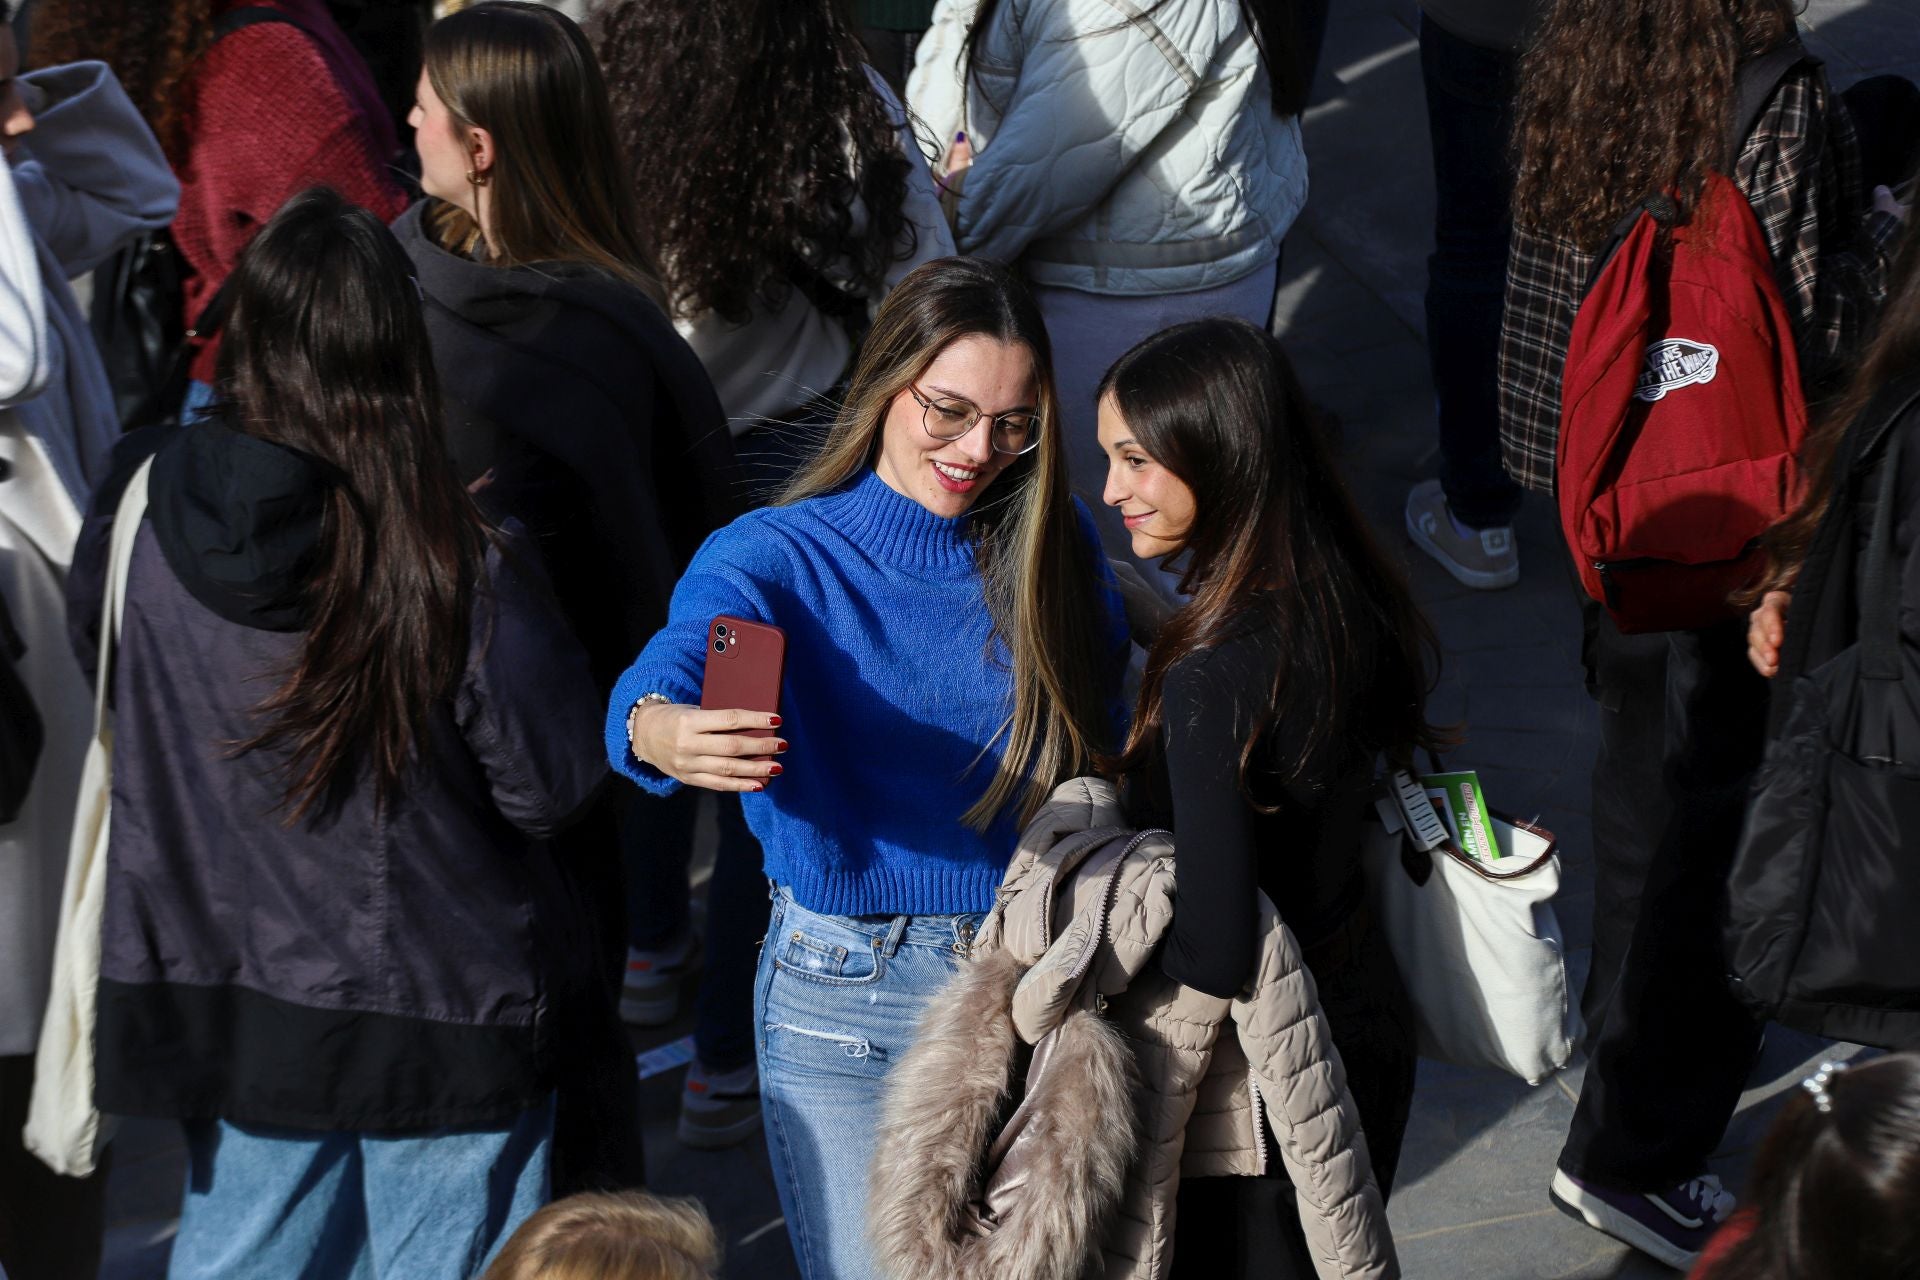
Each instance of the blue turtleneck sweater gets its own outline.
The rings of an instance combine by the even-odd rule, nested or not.
[[[669,620],[614,687],[605,728],[613,765],[656,794],[679,785],[632,756],[626,730],[627,713],[642,695],[658,692],[683,705],[699,704],[709,625],[718,614],[772,623],[788,637],[781,702],[784,772],[760,792],[743,795],[746,820],[763,847],[765,872],[810,910],[841,915],[982,912],[989,909],[1016,840],[1011,815],[1004,816],[983,835],[961,819],[990,784],[1003,754],[996,736],[1011,709],[1013,692],[1006,649],[994,636],[964,519],[939,518],[868,471],[841,492],[744,515],[706,541],[674,591]],[[1108,575],[1109,632],[1120,647],[1125,641],[1118,600]]]

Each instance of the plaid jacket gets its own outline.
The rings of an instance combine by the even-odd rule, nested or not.
[[[1749,198],[1771,254],[1797,340],[1805,384],[1811,397],[1845,369],[1847,358],[1886,294],[1891,247],[1900,224],[1888,214],[1872,210],[1861,179],[1858,141],[1850,118],[1818,67],[1801,67],[1784,79],[1741,149],[1732,177]],[[1560,421],[1560,384],[1573,320],[1596,259],[1569,241],[1515,226],[1511,242],[1498,366],[1500,426],[1506,469],[1528,488],[1552,492]]]

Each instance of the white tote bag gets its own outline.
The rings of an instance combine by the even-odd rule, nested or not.
[[[1409,804],[1427,804],[1419,786],[1395,787],[1379,806],[1381,821],[1368,820],[1362,855],[1379,921],[1414,1006],[1421,1056],[1467,1066],[1496,1068],[1537,1084],[1567,1065],[1582,1029],[1578,1010],[1569,997],[1562,936],[1552,903],[1561,879],[1557,848],[1549,831],[1494,816],[1495,837],[1505,855],[1488,865],[1461,851],[1430,812],[1409,811]]]
[[[120,632],[131,554],[147,502],[149,460],[135,472],[118,505],[112,529],[96,671],[94,734],[84,762],[65,877],[49,1000],[37,1047],[34,1080],[23,1136],[26,1147],[58,1174],[82,1178],[94,1172],[99,1155],[112,1135],[113,1125],[94,1108],[95,1063],[94,1036],[112,785],[112,734],[107,706],[115,646]]]

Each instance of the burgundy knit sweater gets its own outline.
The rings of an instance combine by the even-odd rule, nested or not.
[[[253,4],[285,11],[300,27],[274,22],[247,26],[219,40],[202,56],[188,87],[194,106],[177,175],[183,190],[172,233],[191,270],[185,289],[187,323],[191,325],[226,277],[251,237],[291,196],[312,185],[325,183],[389,222],[405,209],[407,200],[390,166],[397,148],[392,124],[363,60],[331,18],[322,0],[219,0],[216,13]],[[212,381],[218,342],[197,350],[191,366],[192,378]]]

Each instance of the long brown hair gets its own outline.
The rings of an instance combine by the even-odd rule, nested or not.
[[[1012,460],[970,512],[969,526],[995,632],[1010,652],[1014,705],[1004,727],[1006,749],[998,772],[982,798],[965,814],[966,823],[983,831],[1003,810],[1016,805],[1023,820],[1039,807],[1056,784],[1089,767],[1103,743],[1110,684],[1101,677],[1112,665],[1103,649],[1093,552],[1070,499],[1047,330],[1029,291],[1012,268],[979,257],[952,257],[925,263],[906,276],[888,296],[865,340],[842,407],[820,453],[792,481],[779,500],[783,505],[836,490],[874,463],[889,407],[949,345],[973,335],[1027,348],[1038,390],[1039,447]]]
[[[442,407],[420,301],[407,256],[378,218],[328,189],[314,188],[290,200],[248,244],[230,277],[232,303],[217,368],[222,414],[232,428],[315,458],[339,475],[325,499],[319,552],[301,596],[306,621],[299,658],[257,710],[268,725],[237,750],[272,749],[283,754],[289,823],[329,806],[369,773],[382,806],[401,793],[427,709],[455,686],[468,654],[471,598],[488,542],[486,526],[454,472],[442,441]]]
[[[1749,606],[1769,591],[1791,588],[1840,479],[1836,464],[1838,445],[1848,426],[1863,414],[1876,393],[1895,378],[1920,371],[1920,221],[1909,219],[1891,271],[1889,293],[1859,367],[1841,397],[1821,413],[1803,445],[1801,463],[1808,487],[1799,507],[1767,533],[1768,567],[1759,584],[1736,598]]]
[[[188,84],[194,64],[212,41],[215,23],[213,0],[43,0],[33,8],[30,55],[36,68],[95,58],[108,64],[157,137],[169,159],[177,165],[184,158],[186,125],[193,109]]]
[[[1903,1052],[1833,1071],[1824,1087],[1826,1111],[1810,1090],[1794,1089],[1760,1147],[1742,1197],[1753,1228],[1709,1274],[1710,1280],[1912,1280],[1920,1253],[1920,1056]]]
[[[1181,586],[1192,598],[1165,623],[1148,656],[1126,749],[1104,765],[1112,773],[1144,772],[1159,749],[1165,676],[1180,658],[1216,645],[1249,620],[1278,629],[1282,660],[1257,707],[1241,759],[1242,789],[1253,798],[1248,772],[1255,764],[1276,769],[1287,782],[1313,786],[1361,755],[1384,752],[1395,765],[1408,765],[1417,747],[1439,748],[1448,740],[1425,721],[1425,701],[1438,648],[1397,567],[1381,550],[1340,476],[1279,341],[1264,330],[1239,319],[1217,318],[1179,324],[1139,342],[1108,369],[1097,394],[1112,401],[1139,447],[1192,491],[1196,515],[1173,561],[1186,565]],[[1306,730],[1291,759],[1256,758],[1268,728],[1282,717]]]
[[[1773,48],[1795,31],[1794,14],[1785,0],[1560,0],[1548,9],[1532,48],[1522,58],[1515,107],[1515,221],[1521,226],[1568,239],[1583,249],[1595,250],[1629,207],[1650,194],[1673,194],[1683,213],[1698,201],[1709,169],[1727,170],[1738,62]]]
[[[617,148],[605,83],[589,42],[576,24],[550,7],[516,0],[491,0],[446,16],[429,30],[425,50],[425,72],[458,131],[478,127],[492,134],[497,155],[487,180],[491,237],[463,209],[439,200],[428,209],[427,225],[444,248],[471,256],[483,243],[489,263],[499,266],[564,261],[594,266],[662,301],[659,279],[640,233],[632,190]]]
[[[620,0],[601,9],[591,25],[609,82],[619,134],[634,180],[641,221],[680,315],[711,312],[744,324],[758,300],[775,307],[786,301],[797,273],[845,259],[868,292],[876,294],[911,225],[903,213],[909,170],[894,123],[867,75],[864,51],[838,0]],[[856,199],[867,215],[857,231],[852,216]]]

